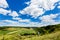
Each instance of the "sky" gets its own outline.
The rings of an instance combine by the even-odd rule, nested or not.
[[[50,25],[60,24],[60,0],[0,0],[0,26],[16,26],[29,27],[40,27]]]

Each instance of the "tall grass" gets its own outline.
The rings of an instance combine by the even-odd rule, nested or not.
[[[46,34],[42,36],[38,35],[40,36],[36,35],[32,35],[28,36],[30,35],[26,36],[22,36],[17,34],[8,35],[0,36],[0,40],[4,40],[2,39],[7,40],[60,40],[60,31],[56,31],[55,33],[47,34]]]
[[[6,27],[0,28],[0,40],[60,40],[60,25],[49,25],[49,26],[38,28],[19,28],[21,27],[17,28],[11,27],[13,28],[9,27]]]
[[[60,40],[60,31],[53,33],[44,35],[42,36],[35,36],[31,38],[27,38],[24,40]]]

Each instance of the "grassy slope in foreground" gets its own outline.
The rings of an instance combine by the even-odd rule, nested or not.
[[[35,36],[31,38],[27,38],[24,40],[60,40],[60,31],[53,33],[44,35],[42,36]]]
[[[33,29],[29,28],[9,28],[11,27],[7,28],[3,28],[5,27],[1,28],[0,29],[0,40],[60,40],[60,24],[58,25],[52,25],[44,27],[38,28],[31,28]],[[41,33],[38,35],[37,35],[34,33],[38,32],[37,31]],[[40,35],[42,32],[43,35],[42,36]],[[36,35],[32,35],[33,33]],[[4,34],[3,36],[1,35]]]
[[[35,35],[30,37],[24,36],[18,36],[17,34],[9,35],[5,35],[4,37],[4,40],[55,40],[60,40],[60,31],[56,31],[55,33],[47,34],[46,34],[42,36]],[[0,39],[0,40],[3,40],[3,39],[1,39],[2,37],[1,35]]]

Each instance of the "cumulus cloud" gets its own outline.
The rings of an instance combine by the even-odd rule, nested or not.
[[[20,13],[25,14],[32,15],[32,17],[37,18],[35,17],[39,17],[38,16],[43,14],[43,9],[41,8],[29,7],[31,8],[27,7],[28,8],[22,11],[20,11]]]
[[[22,26],[22,27],[39,27],[37,26],[37,22],[31,22],[31,21],[28,22],[28,21],[26,22],[26,20],[28,20],[28,19],[24,20],[24,22],[26,22],[26,23],[22,23],[23,22],[23,20],[19,22],[19,21],[12,21],[12,20],[2,20],[2,21],[0,21],[0,26]],[[26,23],[28,23],[27,25]]]
[[[59,14],[55,14],[45,15],[39,18],[41,21],[42,22],[33,22],[29,19],[22,19],[17,17],[12,19],[17,20],[19,21],[6,20],[4,20],[0,21],[0,25],[3,26],[16,26],[29,27],[40,27],[50,25],[60,24],[60,20],[58,21],[57,21],[53,18],[57,18],[60,14],[58,13]]]
[[[6,0],[0,0],[0,7],[5,8],[9,7],[8,6],[8,2],[7,4]]]
[[[10,20],[3,20],[1,21],[0,22],[0,26],[18,26],[20,24],[18,22]]]
[[[7,14],[13,17],[15,17],[19,16],[17,12],[16,11],[12,11],[11,13],[11,10],[7,10],[2,8],[0,8],[0,14],[7,15]]]
[[[0,14],[7,15],[8,13],[8,15],[13,17],[12,20],[0,20],[0,26],[17,26],[30,27],[38,27],[45,26],[49,25],[60,24],[60,19],[59,21],[57,20],[56,22],[55,17],[56,19],[59,15],[60,18],[60,14],[59,13],[55,14],[45,15],[42,14],[44,14],[45,11],[49,10],[53,10],[55,8],[54,4],[60,0],[32,0],[29,2],[25,2],[25,4],[30,5],[22,10],[21,9],[19,13],[23,14],[22,15],[26,14],[30,15],[34,18],[38,18],[37,17],[40,16],[39,19],[42,21],[40,22],[34,22],[30,20],[32,19],[23,19],[19,17],[18,18],[19,14],[15,11],[14,11],[3,9],[9,7],[6,1],[7,0],[1,0],[0,3]],[[57,7],[60,8],[60,6]],[[60,3],[59,2],[59,4],[60,4]],[[43,16],[42,16],[41,15],[42,15],[43,15]],[[13,21],[14,20],[16,21]]]
[[[7,15],[9,13],[11,13],[11,10],[6,10],[5,8],[9,7],[8,2],[7,4],[6,0],[1,0],[0,3],[0,14]]]
[[[3,9],[9,7],[8,2],[7,4],[6,0],[1,0],[0,3],[0,14],[6,15],[9,14],[9,15],[14,17],[18,16],[17,12],[15,11],[10,12],[12,11],[10,10]]]
[[[11,10],[6,10],[2,8],[0,8],[0,14],[7,15],[9,13],[11,13]]]
[[[58,7],[60,10],[60,2],[59,0]]]
[[[22,22],[30,22],[30,20],[28,19],[21,20],[23,19],[17,21]]]
[[[14,12],[9,13],[10,16],[15,17],[19,16],[17,12],[16,11],[12,11]]]
[[[25,2],[25,4],[29,5],[30,4],[29,0],[28,2]]]
[[[22,14],[25,14],[32,15],[32,17],[36,18],[41,15],[43,15],[45,11],[54,9],[55,8],[54,4],[60,0],[31,0],[29,6],[19,12]]]
[[[18,21],[6,20],[4,20],[0,21],[0,26],[16,26],[29,27],[40,27],[50,25],[60,24],[60,21],[55,21],[54,18],[55,18],[59,15],[57,14],[49,14],[51,15],[47,15],[40,17],[41,22],[33,22],[29,19],[25,19],[17,18],[13,18],[14,20],[18,20]],[[26,23],[27,23],[27,24],[26,25]]]
[[[27,22],[29,21],[25,21],[28,19],[24,20],[19,21],[21,22],[17,21],[7,20],[1,20],[0,22],[0,26],[18,26],[27,27],[28,25],[31,26],[29,24],[21,23],[23,22]]]
[[[56,17],[60,14],[49,14],[51,15],[47,15],[40,17],[41,22],[52,25],[55,24],[59,23],[55,21],[57,20],[54,20],[54,18],[58,18]]]
[[[30,19],[24,19],[16,17],[12,19],[17,20],[19,21],[17,22],[30,22]]]
[[[60,6],[57,7],[60,9]]]

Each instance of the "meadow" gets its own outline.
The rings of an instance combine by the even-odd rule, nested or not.
[[[52,25],[41,27],[8,27],[10,26],[6,27],[0,27],[0,40],[60,40],[60,24],[56,24],[58,25]]]

